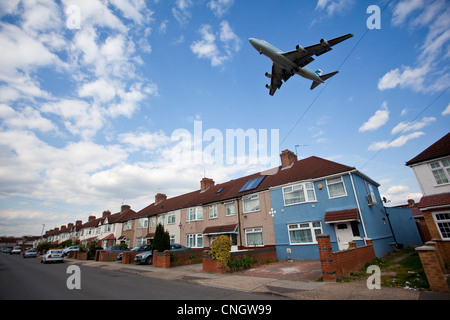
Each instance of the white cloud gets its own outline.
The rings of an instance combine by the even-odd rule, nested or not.
[[[366,122],[359,128],[359,132],[372,131],[376,130],[377,129],[386,124],[389,119],[389,113],[390,113],[387,107],[387,103],[383,101],[383,104],[380,110],[377,110],[373,116],[369,118],[367,122]]]
[[[15,110],[9,106],[4,104],[0,104],[0,118],[4,119],[3,123],[7,126],[11,128],[38,130],[44,132],[48,132],[57,129],[55,125],[48,119],[42,117],[40,113],[36,110],[28,106],[23,108],[20,112]]]
[[[228,11],[233,4],[234,2],[234,0],[212,0],[207,3],[208,7],[213,11],[216,16],[221,17]]]
[[[193,5],[193,1],[191,0],[176,0],[176,3],[174,8],[172,8],[172,13],[175,18],[181,25],[185,25],[189,20],[191,18],[191,14],[189,10]]]
[[[445,110],[442,112],[442,115],[447,116],[445,115],[450,115],[450,103],[449,103]]]
[[[437,120],[433,117],[425,117],[420,121],[406,122],[402,122],[400,123],[392,129],[391,133],[393,134],[402,133],[406,132],[419,130]]]
[[[317,0],[316,11],[317,9],[324,10],[327,12],[328,16],[332,16],[336,14],[342,14],[348,10],[354,5],[355,1],[353,0]]]
[[[415,30],[422,28],[427,28],[427,34],[423,43],[419,48],[419,54],[417,54],[416,64],[413,66],[406,65],[389,70],[379,81],[378,86],[379,90],[383,90],[392,89],[398,87],[411,89],[416,92],[422,92],[426,93],[440,91],[446,89],[450,80],[446,58],[448,58],[448,45],[450,41],[450,8],[446,0],[436,0],[432,1],[416,0],[406,0],[397,3],[394,8],[392,21],[393,25],[398,26],[408,25],[415,35]],[[414,12],[415,17],[411,18]]]
[[[421,193],[411,192],[411,188],[406,185],[392,185],[385,191],[380,190],[381,196],[386,198],[389,202],[388,205],[391,206],[406,204],[408,199],[414,199],[417,203],[421,199],[422,195]],[[384,185],[380,186],[383,190]]]
[[[209,59],[212,66],[220,66],[226,61],[230,59],[233,53],[239,51],[241,46],[241,41],[231,28],[227,21],[221,21],[221,28],[219,34],[220,43],[216,41],[217,37],[209,23],[204,25],[199,29],[202,39],[194,42],[190,47],[192,52],[200,58]],[[219,48],[218,44],[223,48],[224,52]]]
[[[407,143],[409,140],[418,138],[425,134],[422,132],[415,132],[407,135],[403,135],[391,141],[387,141],[375,142],[371,144],[368,148],[368,150],[373,151],[383,150],[386,149],[396,147],[394,148],[400,147]]]

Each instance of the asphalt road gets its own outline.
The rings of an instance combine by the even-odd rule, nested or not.
[[[74,277],[74,273],[67,271],[70,264],[64,263],[41,264],[39,258],[24,258],[20,255],[11,255],[0,252],[0,300],[124,300],[218,300],[222,301],[233,300],[274,300],[283,298],[261,294],[256,294],[204,286],[189,283],[182,281],[165,280],[116,271],[80,266],[80,289],[69,289],[67,285],[68,279]]]

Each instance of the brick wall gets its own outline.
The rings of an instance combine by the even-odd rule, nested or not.
[[[117,260],[117,255],[118,257],[119,252],[108,252],[100,250],[97,250],[95,256],[95,261],[112,261]]]
[[[444,274],[445,270],[444,270],[442,265],[442,261],[440,261],[440,256],[437,251],[435,246],[428,245],[430,246],[422,246],[415,249],[418,251],[421,261],[423,267],[427,277],[428,282],[432,291],[449,293],[450,291],[449,287],[446,281]]]
[[[203,255],[203,249],[193,249],[187,252],[183,251],[180,252],[174,251],[171,252],[171,257],[170,266],[173,267],[177,266],[193,264],[202,263]]]
[[[168,250],[163,251],[165,252],[159,252],[156,250],[154,250],[153,253],[153,266],[156,267],[165,268],[169,268],[171,267],[170,260],[170,251]]]
[[[372,261],[376,257],[371,240],[366,240],[367,245],[360,247],[356,247],[356,243],[352,243],[349,249],[336,252],[332,251],[330,236],[327,234],[323,234],[316,236],[318,242],[319,252],[322,269],[323,281],[335,281],[336,277],[349,275],[352,272],[360,270],[367,263]]]
[[[261,264],[269,262],[277,261],[276,247],[267,247],[265,248],[248,250],[248,251],[231,252],[231,260],[238,258],[243,256],[250,255],[256,260],[256,264]],[[209,250],[205,250],[203,253],[203,271],[207,272],[218,273],[225,273],[228,271],[223,267],[219,261],[213,259],[209,254]]]

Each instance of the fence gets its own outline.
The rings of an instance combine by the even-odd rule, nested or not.
[[[372,240],[366,239],[366,245],[360,247],[356,247],[356,243],[352,242],[349,249],[336,252],[333,252],[331,246],[330,235],[326,234],[322,234],[317,236],[316,237],[318,242],[319,252],[322,269],[322,276],[324,281],[335,281],[337,277],[349,275],[352,272],[360,270],[367,263],[372,261],[376,257],[374,252]]]

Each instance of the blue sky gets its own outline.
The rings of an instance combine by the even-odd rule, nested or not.
[[[207,132],[226,138],[227,130],[265,130],[279,133],[279,148],[274,155],[285,149],[297,151],[299,158],[317,156],[355,167],[381,184],[380,192],[394,204],[405,203],[408,198],[420,199],[421,193],[412,170],[405,163],[448,132],[450,116],[449,81],[450,8],[449,1],[402,0],[394,1],[320,0],[316,1],[186,0],[123,1],[72,0],[68,1],[1,1],[0,9],[0,235],[40,235],[44,223],[46,230],[79,220],[85,221],[89,215],[99,216],[103,210],[119,211],[121,203],[129,204],[136,212],[152,202],[157,191],[172,196],[198,189],[201,178],[205,175],[218,183],[269,168],[267,161],[255,164],[241,163],[179,161],[180,142],[173,139],[175,132],[190,133],[193,138],[195,125],[201,124],[203,134]],[[263,74],[271,71],[271,60],[258,54],[248,42],[249,37],[264,39],[284,51],[294,50],[297,44],[304,46],[315,44],[322,38],[329,39],[353,32],[354,37],[334,47],[332,51],[317,58],[308,67],[328,73],[338,69],[340,73],[311,92],[309,80],[294,76],[271,98],[265,86],[269,80]],[[372,4],[382,9],[380,29],[368,29],[366,21],[373,15],[366,10]],[[210,146],[212,141],[203,141],[200,151]],[[192,145],[193,158],[197,149]]]

